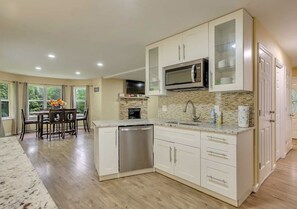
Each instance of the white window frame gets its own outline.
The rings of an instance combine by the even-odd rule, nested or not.
[[[86,87],[82,86],[77,86],[73,88],[73,96],[74,100],[73,102],[74,108],[77,108],[77,102],[84,102],[84,106],[86,107],[86,97],[85,100],[80,99],[79,101],[76,97],[76,94],[78,89],[85,89],[86,92]],[[79,114],[77,115],[81,115],[83,114]],[[87,95],[86,96],[87,98]]]
[[[7,119],[11,118],[12,113],[11,112],[11,108],[10,93],[11,95],[10,89],[10,85],[9,83],[4,81],[0,81],[1,84],[6,84],[8,88],[7,87],[8,93],[8,98],[6,99],[2,99],[1,97],[1,102],[3,101],[7,101],[8,103],[8,107],[9,107],[8,109],[9,113],[7,117],[2,117],[2,119]],[[0,105],[2,105],[1,103]]]
[[[27,112],[29,113],[29,117],[36,117],[30,114],[35,112],[30,112],[29,107],[30,102],[35,101],[39,102],[43,102],[43,109],[46,109],[47,107],[47,105],[50,100],[47,100],[47,88],[52,87],[56,87],[61,89],[61,93],[60,98],[62,98],[62,86],[58,85],[44,85],[32,84],[28,84],[28,89],[27,93],[28,103]],[[29,86],[40,87],[42,87],[43,91],[42,89],[42,93],[43,99],[41,100],[30,100],[29,97]]]

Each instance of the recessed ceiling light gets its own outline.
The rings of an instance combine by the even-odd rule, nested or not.
[[[82,74],[79,72],[74,73],[77,75],[78,75]]]
[[[54,59],[56,56],[53,54],[48,54],[48,57],[52,59]]]
[[[103,65],[103,63],[99,62],[98,61],[97,66],[102,67]]]
[[[39,66],[36,66],[35,69],[37,70],[41,70],[43,69]]]

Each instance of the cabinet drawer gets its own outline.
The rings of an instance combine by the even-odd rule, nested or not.
[[[155,126],[154,137],[155,139],[159,139],[168,141],[185,145],[196,147],[200,147],[200,131],[194,131],[176,128],[171,128],[165,127]]]
[[[215,192],[232,199],[236,199],[236,168],[235,168],[231,166],[223,165],[218,163],[203,159],[201,159],[201,186]]]
[[[229,165],[236,167],[236,145],[230,144],[224,144],[211,141],[203,139],[202,141],[201,139],[201,150],[202,158],[224,164]]]
[[[207,132],[201,132],[201,139],[213,142],[219,144],[232,144],[236,145],[237,143],[237,136],[235,135],[222,134]]]

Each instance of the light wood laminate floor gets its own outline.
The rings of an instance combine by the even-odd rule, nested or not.
[[[210,209],[219,208],[234,208],[234,207],[189,187],[156,173],[145,174],[101,182],[98,181],[98,176],[94,167],[93,152],[93,133],[85,133],[80,129],[77,138],[69,137],[63,140],[56,139],[52,141],[42,140],[35,139],[35,134],[26,134],[24,140],[20,142],[22,146],[49,192],[55,202],[60,209],[82,209],[86,208],[107,209],[145,209],[149,208],[154,209],[177,209],[206,208]],[[287,158],[278,161],[276,170],[264,183],[256,194],[252,194],[243,204],[240,208],[279,209],[288,208],[297,208],[297,144],[294,149],[288,154]]]

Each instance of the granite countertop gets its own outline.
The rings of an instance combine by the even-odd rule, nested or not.
[[[56,209],[57,207],[39,177],[36,171],[32,165],[28,158],[24,152],[16,137],[4,137],[0,139],[0,188],[0,208],[6,208],[43,209]]]
[[[147,120],[141,119],[132,119],[128,120],[103,120],[93,121],[93,124],[97,127],[113,127],[120,126],[141,125],[146,125],[151,124],[160,126],[171,127],[181,128],[186,129],[190,129],[204,131],[220,133],[231,134],[235,135],[246,131],[252,130],[255,128],[253,127],[245,128],[241,128],[236,126],[224,125],[219,126],[208,123],[197,123],[185,121],[179,121],[160,119],[151,119]],[[186,125],[184,124],[182,123],[186,123]]]

